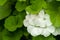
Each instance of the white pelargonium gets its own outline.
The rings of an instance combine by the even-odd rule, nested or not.
[[[38,13],[40,14],[30,14],[27,12],[26,11],[27,14],[25,19],[24,22],[23,22],[25,27],[27,27],[27,31],[33,36],[43,35],[43,36],[47,37],[48,36],[55,31],[54,25],[53,27],[52,24],[50,20],[50,16],[49,15],[44,13],[44,10],[42,10]]]

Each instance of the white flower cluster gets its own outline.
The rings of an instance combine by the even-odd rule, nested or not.
[[[47,14],[45,14],[44,10],[42,10],[38,13],[40,14],[35,15],[37,14],[32,15],[34,14],[28,14],[30,13],[26,12],[27,14],[25,19],[24,22],[23,22],[25,27],[27,27],[27,31],[33,36],[35,36],[42,35],[46,37],[50,35],[51,33],[54,34],[55,30],[55,29],[54,25],[53,27],[51,21],[50,20],[50,16]]]

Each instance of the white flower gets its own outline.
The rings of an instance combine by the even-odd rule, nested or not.
[[[49,15],[44,13],[44,10],[41,10],[38,15],[34,14],[35,15],[31,14],[30,14],[27,12],[26,18],[23,23],[24,23],[24,26],[27,27],[27,31],[33,36],[43,35],[43,36],[47,37],[48,36],[55,31],[54,25],[53,27],[52,24],[50,20],[50,16]]]
[[[60,35],[60,28],[56,28],[55,31],[55,32],[51,33],[55,36]]]
[[[45,28],[42,34],[43,35],[46,37],[50,35],[51,32],[52,34],[55,30],[56,29],[52,26],[47,26],[49,27]]]

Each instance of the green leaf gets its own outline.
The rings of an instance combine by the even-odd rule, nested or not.
[[[3,28],[4,27],[0,25],[0,32],[2,32]]]
[[[25,10],[26,6],[27,6],[26,2],[18,2],[20,1],[17,2],[15,7],[17,11],[21,12],[21,11]]]
[[[52,14],[49,14],[50,16],[51,21],[55,27],[60,27],[60,16],[59,12],[54,12],[56,11],[52,12],[54,11],[49,11],[47,12]]]
[[[10,3],[8,1],[5,5],[1,6],[0,7],[0,20],[1,20],[10,15],[11,11],[10,7]]]
[[[1,7],[0,8],[0,20],[10,15],[11,10]]]
[[[40,10],[46,6],[46,2],[43,0],[30,0],[31,5],[30,5],[26,8],[26,12],[27,11],[31,14],[36,14],[40,12]]]
[[[8,0],[0,0],[0,6],[3,6],[7,1]]]
[[[23,11],[19,13],[18,14],[16,17],[18,21],[17,22],[17,27],[20,28],[23,26],[23,21],[25,18],[26,13]]]
[[[29,6],[26,8],[26,12],[27,11],[31,14],[37,14],[40,10],[39,11],[35,10],[32,9],[31,6]]]
[[[59,9],[58,9],[60,5],[59,2],[52,2],[48,3],[46,12],[47,12],[48,15],[49,13],[51,21],[55,27],[60,27],[60,15],[59,17],[60,13]],[[49,5],[50,5],[50,6],[49,7]]]
[[[56,39],[52,36],[46,37],[42,36],[38,36],[36,37],[32,37],[32,40],[54,40]]]
[[[56,1],[60,1],[60,0],[56,0]]]
[[[21,2],[22,1],[27,1],[25,0],[17,0]]]
[[[2,34],[3,26],[0,26],[0,40],[2,40]]]
[[[20,13],[16,10],[14,10],[12,15],[18,15]]]
[[[28,37],[29,35],[29,34],[26,29],[27,28],[23,28],[23,32],[24,36]]]
[[[46,0],[46,2],[52,2],[57,0]]]
[[[50,36],[45,38],[45,40],[56,40],[51,34]]]
[[[54,25],[54,26],[59,27],[60,27],[60,14],[57,14],[55,18],[56,19]]]
[[[2,32],[0,32],[0,40],[2,40]]]
[[[20,40],[21,36],[22,38],[23,32],[20,30],[18,30],[14,32],[10,32],[5,29],[4,29],[2,33],[3,40]]]
[[[15,31],[17,28],[16,24],[17,26],[17,20],[15,16],[11,16],[9,17],[5,20],[5,25],[4,23],[5,28],[9,30],[10,31]]]
[[[14,31],[18,28],[21,28],[23,25],[23,21],[25,17],[25,12],[23,12],[19,13],[19,14],[15,16],[11,16],[9,17],[5,20],[5,25],[4,23],[5,28],[9,30],[10,31]]]
[[[18,0],[9,0],[12,2],[16,2]]]
[[[26,31],[24,31],[24,36],[28,37],[29,35],[30,34]]]

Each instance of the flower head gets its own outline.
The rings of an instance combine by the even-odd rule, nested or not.
[[[50,16],[49,15],[44,13],[44,10],[41,10],[38,15],[34,14],[29,14],[27,11],[26,19],[24,21],[24,26],[27,27],[27,31],[33,36],[43,35],[43,36],[47,37],[48,36],[55,31],[54,25],[53,27],[52,24],[50,20]]]

